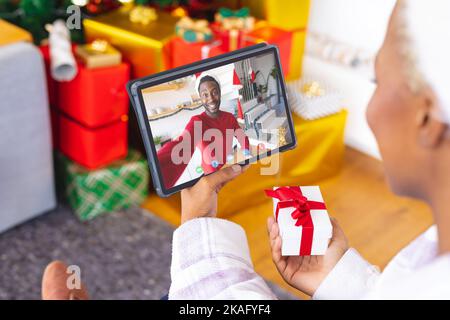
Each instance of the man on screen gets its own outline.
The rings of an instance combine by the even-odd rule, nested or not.
[[[201,77],[198,83],[197,89],[205,111],[198,115],[192,117],[181,135],[177,138],[163,146],[158,152],[158,157],[160,164],[165,187],[170,188],[174,186],[186,168],[196,148],[201,152],[202,158],[201,168],[204,174],[209,174],[222,168],[230,157],[234,160],[233,147],[233,137],[236,137],[245,157],[251,156],[249,140],[240,126],[233,114],[220,110],[221,102],[221,87],[219,81],[209,74]]]

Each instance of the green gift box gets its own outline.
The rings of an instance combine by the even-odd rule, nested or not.
[[[56,153],[56,173],[58,189],[62,197],[74,211],[81,221],[85,221],[90,220],[104,213],[120,210],[135,205],[139,205],[144,201],[148,194],[148,188],[149,174],[146,161],[139,152],[130,149],[127,156],[124,160],[119,160],[105,167],[94,170],[89,170],[67,158],[59,152]]]

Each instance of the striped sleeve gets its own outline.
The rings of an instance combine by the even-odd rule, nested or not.
[[[186,299],[219,299],[223,300],[234,299],[276,299],[264,280],[255,272],[250,258],[247,240],[244,230],[237,224],[225,220],[214,218],[198,218],[187,222],[174,231],[172,252],[171,277],[172,281],[169,293],[169,299],[181,300]]]

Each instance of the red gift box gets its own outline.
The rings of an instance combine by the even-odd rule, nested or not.
[[[50,69],[50,53],[49,46],[47,45],[43,45],[39,47],[44,61],[45,67],[46,78],[48,94],[49,102],[50,106],[56,106],[57,100],[57,83],[53,78],[52,80]]]
[[[211,28],[213,32],[215,38],[221,41],[221,49],[226,52],[233,51],[241,48],[246,45],[245,38],[247,31],[243,30],[234,29],[230,30],[226,30],[221,27],[220,23],[215,22],[211,24]]]
[[[187,42],[180,37],[176,37],[171,40],[169,45],[171,52],[171,64],[172,68],[178,67],[184,65],[219,55],[226,52],[222,49],[220,41],[191,43]]]
[[[42,54],[44,60],[46,77],[47,86],[49,102],[50,106],[56,106],[57,99],[56,96],[57,92],[56,85],[56,81],[51,78],[50,69],[50,56],[49,47],[48,45],[40,46],[40,50]]]
[[[128,114],[128,98],[126,92],[126,84],[129,79],[130,68],[128,64],[124,63],[115,66],[91,69],[84,67],[82,63],[78,61],[78,72],[76,77],[71,81],[58,83],[57,105],[60,110],[82,124],[89,127],[95,127],[102,126],[120,119],[124,115]]]
[[[53,149],[59,149],[59,136],[58,117],[58,113],[56,109],[52,107],[50,107],[50,114],[51,126]]]
[[[277,46],[279,50],[280,58],[284,75],[288,75],[290,68],[290,61],[292,45],[292,41],[293,33],[282,29],[270,26],[263,26],[252,31],[245,36],[246,44],[244,45],[248,46],[263,42],[266,42],[273,45]]]
[[[59,150],[68,157],[82,165],[90,169],[95,169],[116,160],[126,156],[128,144],[127,138],[127,130],[128,116],[124,115],[118,120],[105,126],[94,128],[90,128],[86,127],[58,111],[57,118],[57,122],[59,133]]]

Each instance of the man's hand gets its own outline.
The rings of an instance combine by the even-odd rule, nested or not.
[[[217,195],[221,188],[228,182],[232,180],[246,170],[248,166],[242,167],[239,165],[233,165],[233,166],[222,169],[212,174],[202,178],[191,188],[182,190],[181,194],[182,206],[181,224],[189,220],[200,217],[214,217],[217,213]]]
[[[333,236],[325,255],[323,256],[281,256],[281,238],[279,234],[279,228],[273,217],[268,218],[268,229],[272,254],[272,258],[279,272],[285,281],[293,287],[311,296],[313,295],[322,282],[338,262],[348,249],[348,242],[342,230],[339,226],[335,219],[332,219],[333,229]]]

